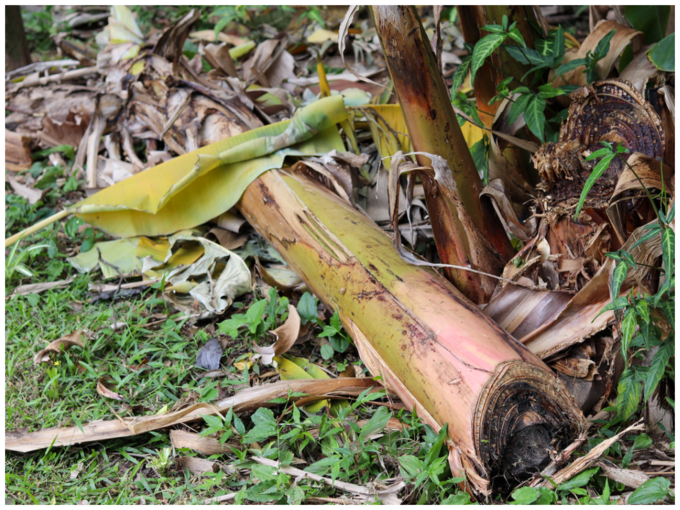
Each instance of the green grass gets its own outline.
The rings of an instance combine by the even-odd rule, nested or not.
[[[281,298],[274,320],[265,308],[261,320],[245,320],[255,296],[247,295],[220,319],[190,324],[166,305],[157,289],[148,289],[139,295],[115,301],[93,301],[87,285],[101,280],[101,274],[78,275],[64,259],[66,253],[72,253],[87,238],[63,222],[22,242],[17,254],[40,243],[51,247],[31,252],[22,261],[34,275],[29,278],[16,271],[6,280],[5,295],[9,296],[18,285],[76,277],[68,287],[6,300],[6,390],[5,413],[6,430],[31,432],[47,427],[79,426],[98,419],[115,419],[112,409],[121,416],[148,415],[169,410],[177,403],[211,402],[231,395],[240,388],[234,383],[266,384],[269,378],[259,378],[273,368],[254,365],[248,374],[236,368],[233,363],[246,359],[255,339],[266,345],[263,332],[285,319],[285,298]],[[166,469],[159,468],[159,455],[171,445],[168,429],[129,438],[39,451],[26,454],[6,453],[6,501],[28,504],[45,503],[74,504],[85,500],[92,504],[139,504],[143,497],[146,503],[190,504],[235,491],[239,502],[301,503],[311,497],[350,498],[350,494],[311,480],[302,480],[293,487],[294,479],[252,462],[253,455],[289,463],[294,457],[306,463],[293,466],[340,480],[362,485],[402,475],[413,481],[400,495],[408,501],[437,503],[457,493],[447,462],[446,447],[436,451],[437,435],[409,412],[376,406],[369,396],[352,402],[335,418],[325,408],[315,416],[285,404],[259,412],[254,423],[250,412],[231,418],[233,426],[213,434],[218,438],[230,429],[230,444],[236,444],[231,453],[210,457],[239,469],[235,474],[213,473],[198,476],[179,470],[176,460],[181,456],[203,456],[190,450],[171,450]],[[336,320],[323,322],[313,317],[316,304],[308,295],[299,307],[304,320],[318,322],[317,335],[324,330],[343,352],[333,351],[327,342],[312,341],[293,348],[289,353],[309,360],[336,374],[351,363],[361,365],[355,346],[345,345]],[[228,341],[221,367],[227,378],[205,378],[203,369],[194,366],[197,351],[212,335]],[[89,338],[83,349],[76,346],[53,357],[49,363],[34,365],[33,356],[52,341],[76,331],[86,331]],[[58,193],[31,210],[19,196],[7,195],[6,202],[17,209],[6,228],[6,235],[27,226],[23,213],[52,209],[63,196]],[[367,439],[368,429],[344,425],[361,420],[372,420],[364,427],[378,427],[393,415],[409,426],[402,432],[388,432],[376,439]],[[109,388],[126,398],[124,403],[102,397],[96,390],[98,379],[110,377]],[[220,331],[219,326],[230,315],[229,332],[238,327],[234,338]],[[190,430],[210,432],[208,423],[194,423]],[[321,429],[317,439],[308,434],[309,429]],[[124,323],[124,328],[113,328],[114,323]],[[137,365],[149,367],[135,372]]]

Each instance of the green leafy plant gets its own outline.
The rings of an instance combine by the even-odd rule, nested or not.
[[[270,288],[269,293],[269,300],[264,299],[256,300],[248,309],[245,314],[235,314],[229,319],[220,323],[219,328],[221,332],[225,333],[233,338],[238,338],[240,329],[246,325],[247,330],[254,339],[258,340],[275,326],[277,320],[285,321],[288,315],[288,298],[285,297],[279,298],[278,293],[275,288]]]
[[[155,470],[160,474],[163,475],[166,471],[170,464],[171,460],[172,452],[172,448],[164,448],[159,451],[157,456],[149,462],[149,466]]]
[[[620,290],[630,269],[637,269],[637,264],[630,252],[621,250],[606,255],[615,262],[609,290],[614,298],[600,313],[612,310],[619,312],[623,318],[620,325],[622,354],[627,365],[619,380],[616,407],[619,419],[624,421],[636,412],[643,393],[642,383],[644,383],[644,402],[646,403],[664,376],[674,377],[670,361],[674,354],[674,274],[675,249],[674,230],[667,225],[674,219],[674,205],[664,213],[665,189],[656,197],[652,196],[635,171],[621,155],[630,151],[620,144],[615,149],[608,142],[601,142],[605,147],[592,153],[586,160],[600,159],[584,186],[577,208],[577,216],[595,180],[604,173],[615,157],[619,157],[633,173],[644,190],[657,216],[657,221],[646,226],[647,233],[637,240],[630,251],[655,236],[660,236],[663,263],[664,281],[653,296],[633,290],[627,296],[620,296]],[[652,349],[657,349],[649,368],[630,363],[632,358],[639,357]],[[655,308],[670,326],[671,332],[663,340],[661,328],[655,323],[662,319],[652,315]],[[661,208],[657,208],[656,201],[661,197]],[[634,353],[629,356],[630,349]]]
[[[324,359],[330,359],[335,352],[340,353],[344,353],[352,342],[350,337],[342,331],[342,327],[337,310],[334,315],[331,317],[329,325],[324,325],[322,333],[318,335],[321,338],[328,338],[329,342],[330,352],[327,348],[324,352],[325,344],[321,350],[321,354]]]
[[[555,78],[556,79],[563,74],[570,72],[582,66],[586,66],[583,71],[586,75],[588,84],[597,80],[597,63],[608,54],[610,47],[610,41],[616,33],[616,29],[612,29],[606,36],[601,39],[593,52],[588,51],[584,58],[574,59],[567,63],[562,65],[556,69]]]

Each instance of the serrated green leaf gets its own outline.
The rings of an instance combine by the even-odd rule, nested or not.
[[[616,402],[617,412],[623,421],[627,420],[637,409],[641,396],[641,385],[635,381],[634,373],[630,367],[627,367],[620,378],[617,390],[618,394]]]
[[[471,83],[474,87],[474,80],[477,72],[482,66],[487,58],[502,44],[506,37],[506,34],[496,34],[492,33],[479,40],[475,45],[472,57],[471,66]]]
[[[600,177],[609,166],[616,154],[608,154],[599,161],[585,183],[577,206],[574,218],[576,220],[586,198],[589,192],[593,186],[596,179]]]
[[[633,504],[637,505],[650,504],[654,503],[668,495],[671,483],[668,479],[659,477],[660,478],[654,478],[645,482],[632,493],[628,499],[627,503],[633,505]]]
[[[276,422],[273,413],[270,409],[261,407],[250,417],[255,426],[245,436],[242,440],[246,443],[260,442],[276,434]]]
[[[223,423],[222,418],[221,416],[209,415],[201,415],[204,420],[210,427],[219,429],[222,428]]]
[[[509,124],[514,123],[519,116],[525,111],[528,103],[534,96],[531,94],[523,94],[514,101],[510,110],[508,120]]]
[[[668,339],[658,348],[657,352],[653,357],[651,365],[646,375],[644,397],[646,403],[656,388],[663,377],[668,362],[674,353],[674,347],[673,342]]]
[[[546,100],[538,96],[534,96],[527,106],[524,114],[524,118],[527,126],[536,137],[544,144],[544,134],[545,116],[544,112],[546,105]]]

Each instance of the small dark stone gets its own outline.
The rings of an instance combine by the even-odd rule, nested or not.
[[[215,338],[211,338],[198,352],[195,365],[210,370],[218,370],[220,363],[220,359],[222,355],[223,351],[220,341]]]

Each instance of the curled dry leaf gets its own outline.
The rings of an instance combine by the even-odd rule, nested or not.
[[[376,382],[368,378],[282,381],[251,388],[241,391],[230,397],[212,404],[200,403],[178,411],[165,414],[109,420],[97,420],[79,427],[75,426],[71,427],[43,429],[33,433],[5,432],[5,450],[27,452],[54,446],[63,446],[137,435],[150,431],[190,422],[201,420],[203,415],[226,412],[233,407],[234,412],[252,411],[264,406],[269,407],[275,405],[270,401],[281,398],[289,398],[293,401],[300,401],[301,397],[290,395],[307,394],[304,398],[306,402],[341,396],[357,396],[367,389],[372,388],[377,392],[381,388]]]
[[[178,461],[179,467],[183,470],[189,470],[192,474],[199,475],[207,473],[215,473],[221,470],[227,473],[235,473],[236,469],[230,466],[229,466],[209,460],[195,457],[181,456]]]
[[[35,204],[43,198],[48,189],[41,190],[29,187],[19,182],[8,174],[5,178],[6,182],[8,182],[16,194],[26,199],[31,204]]]
[[[376,490],[376,489],[322,477],[296,468],[288,467],[280,467],[279,462],[273,460],[260,457],[253,457],[252,459],[260,464],[277,468],[281,472],[299,478],[306,478],[332,486],[354,494],[358,496],[361,502],[367,502],[369,498],[376,497],[381,500],[384,504],[393,504],[397,505],[402,502],[397,496],[398,491],[405,487],[405,483],[399,479],[394,485],[382,490]]]
[[[45,363],[49,362],[51,353],[59,353],[70,348],[75,345],[84,349],[85,341],[87,337],[85,331],[77,331],[73,333],[60,338],[49,343],[47,347],[38,352],[34,357],[34,364]]]
[[[52,282],[47,282],[35,284],[22,285],[16,288],[12,294],[12,296],[24,295],[33,294],[33,293],[37,294],[43,292],[47,290],[65,287],[73,281],[73,277],[68,279]]]
[[[242,247],[248,239],[248,235],[238,235],[228,230],[216,227],[211,229],[206,235],[209,240],[211,235],[215,237],[215,238],[221,246],[229,250],[234,250]]]
[[[380,84],[361,75],[352,68],[345,60],[344,56],[349,29],[356,15],[362,6],[358,5],[354,5],[349,7],[339,27],[338,44],[341,60],[349,72],[361,81],[379,86],[385,89],[385,86]]]
[[[618,483],[621,483],[628,487],[636,489],[649,480],[649,476],[643,472],[629,469],[624,469],[618,468],[603,460],[596,464],[602,469],[602,474],[614,481]]]
[[[7,170],[13,171],[17,171],[29,169],[33,163],[29,146],[30,142],[30,138],[13,132],[5,128],[5,166]]]
[[[104,397],[124,402],[127,400],[124,397],[112,390],[111,387],[115,385],[115,381],[109,376],[104,376],[106,377],[99,378],[97,384],[97,393]]]
[[[231,452],[230,447],[236,447],[239,443],[232,442],[222,443],[218,440],[210,436],[201,437],[200,434],[188,432],[183,430],[176,429],[170,431],[170,437],[172,444],[175,449],[184,448],[188,448],[206,455],[214,455],[227,453]]]
[[[597,74],[600,79],[604,79],[608,77],[615,63],[625,48],[635,38],[644,38],[643,33],[613,21],[603,20],[597,24],[577,51],[569,50],[565,53],[563,64],[575,59],[584,58],[589,51],[593,52],[602,38],[606,36],[611,30],[617,30],[610,42],[610,50],[596,65]],[[587,85],[587,77],[583,66],[564,74],[553,80],[553,86],[559,88],[560,85],[569,84],[583,86]],[[551,73],[551,80],[555,73],[554,69]]]
[[[274,356],[279,356],[285,353],[293,346],[299,335],[300,331],[301,319],[295,307],[289,304],[288,307],[289,314],[285,323],[269,332],[277,338],[276,342],[271,346],[261,347],[253,342],[253,348],[257,353],[253,359],[261,358],[263,363],[268,365],[272,363]]]
[[[589,451],[586,455],[580,457],[571,464],[556,473],[548,480],[539,479],[537,484],[532,483],[531,485],[540,487],[553,488],[553,484],[559,485],[570,479],[593,464],[611,445],[620,440],[621,437],[634,431],[644,429],[641,420],[615,435],[600,443]]]

